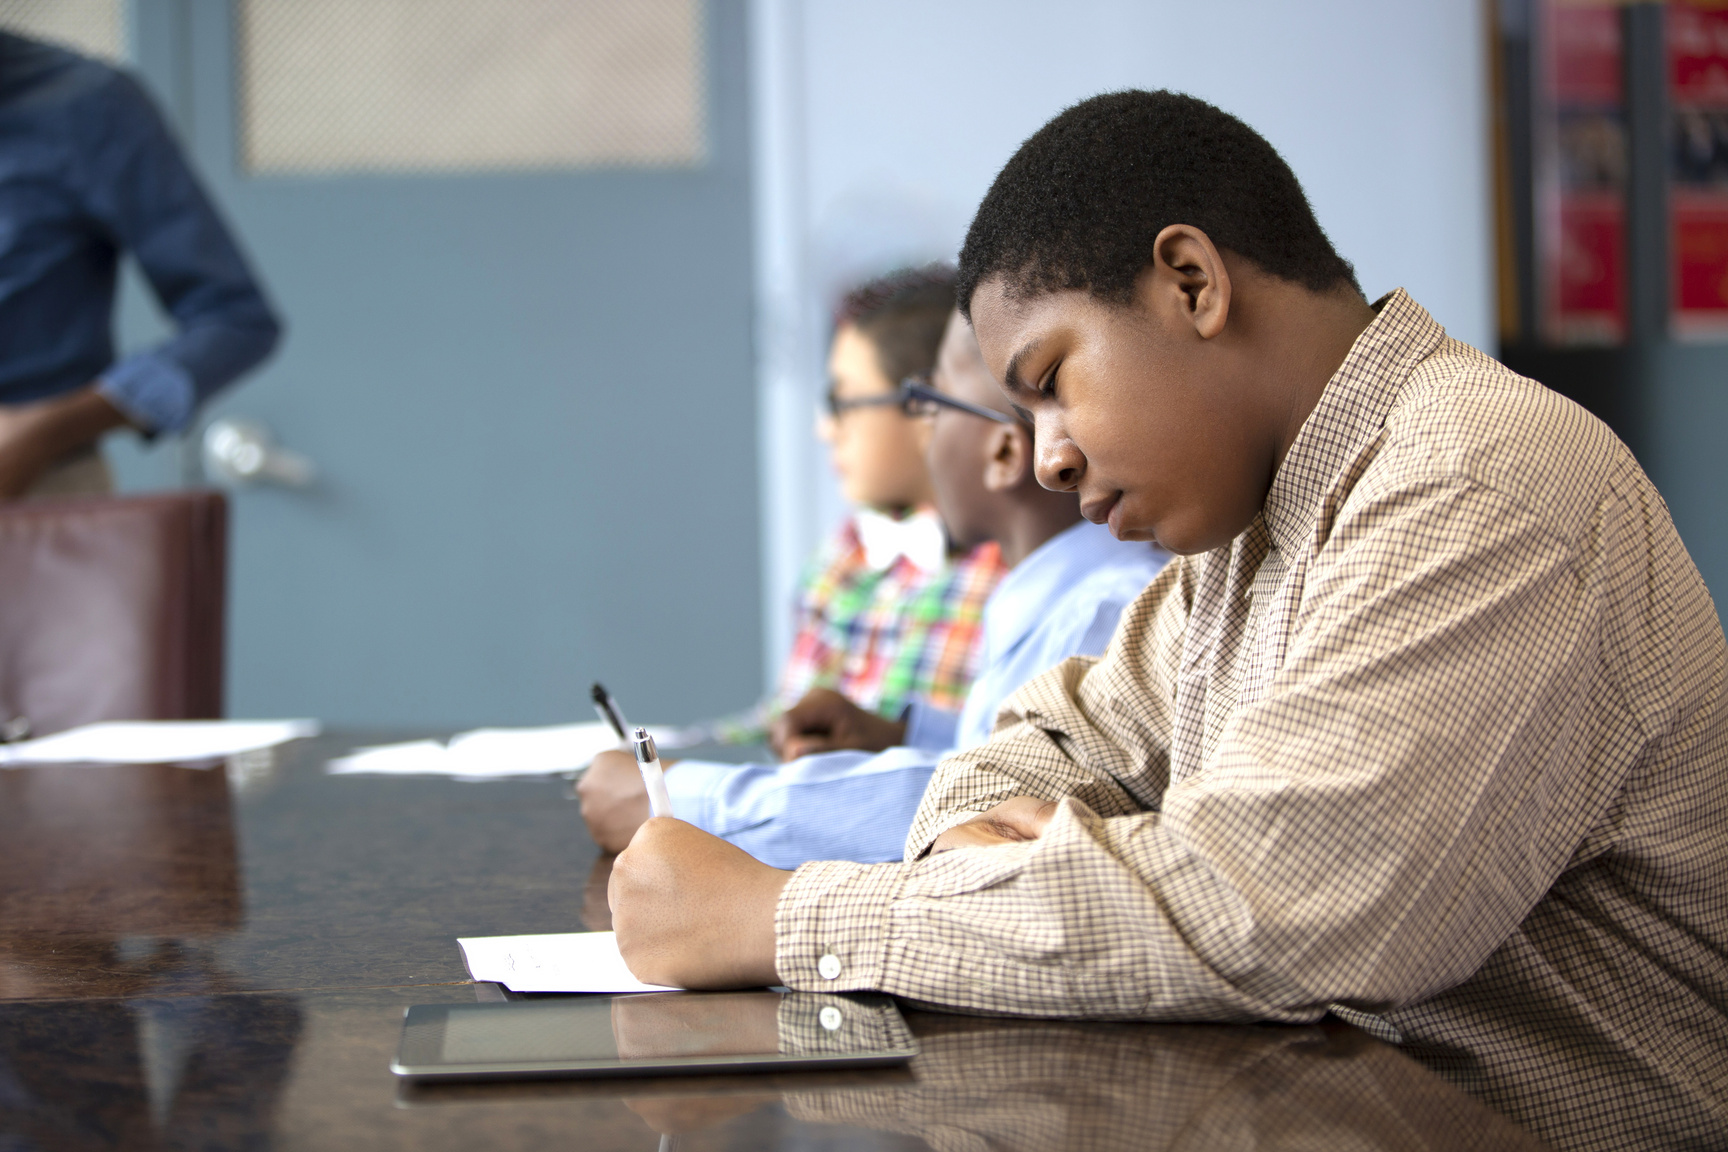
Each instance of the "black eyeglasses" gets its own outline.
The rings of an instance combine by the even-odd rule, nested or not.
[[[855,398],[840,398],[831,386],[825,396],[826,410],[830,417],[837,420],[846,413],[857,409],[876,407],[897,407],[905,410],[905,399],[902,393],[896,392],[883,393]]]
[[[909,377],[902,383],[899,397],[902,409],[908,416],[919,417],[934,416],[940,407],[947,407],[996,422],[1011,425],[1024,423],[1014,416],[957,399],[928,386],[924,381],[916,377]]]

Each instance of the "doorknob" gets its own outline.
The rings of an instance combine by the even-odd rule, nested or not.
[[[308,458],[279,446],[270,430],[258,421],[241,417],[224,417],[209,423],[202,437],[202,461],[207,478],[229,486],[249,486],[261,483],[271,483],[297,488],[308,487],[316,477],[316,468]]]

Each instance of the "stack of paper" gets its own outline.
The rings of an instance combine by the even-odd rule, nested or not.
[[[584,768],[599,752],[620,747],[616,734],[606,725],[598,722],[534,728],[505,729],[501,728],[476,729],[451,738],[447,744],[431,740],[365,747],[329,763],[328,772],[337,774],[436,775],[480,779],[546,775],[573,772]],[[675,729],[650,728],[658,743],[664,736],[668,745],[677,737]]]
[[[613,932],[599,932],[483,937],[458,939],[473,980],[498,982],[517,992],[621,993],[667,991],[667,987],[645,984],[635,979],[620,955]]]
[[[95,723],[33,740],[0,746],[0,766],[55,763],[155,763],[213,761],[237,754],[266,748],[297,738],[318,735],[320,725],[312,719],[258,721],[124,721]]]

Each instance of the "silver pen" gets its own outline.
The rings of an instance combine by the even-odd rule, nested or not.
[[[633,744],[636,760],[649,797],[651,815],[655,817],[673,817],[671,800],[664,781],[663,772],[653,739],[644,727],[636,727]]]

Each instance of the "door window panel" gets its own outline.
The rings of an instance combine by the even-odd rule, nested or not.
[[[705,161],[706,114],[701,0],[278,0],[242,0],[238,7],[241,161],[251,174],[434,173],[611,167],[690,167]]]
[[[86,54],[117,62],[124,61],[126,53],[123,0],[0,0],[0,28],[16,34],[61,45]]]

